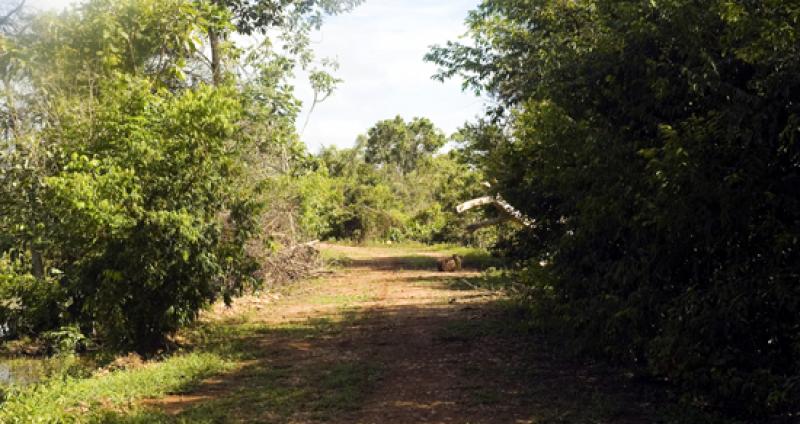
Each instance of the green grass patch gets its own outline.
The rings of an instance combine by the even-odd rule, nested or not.
[[[474,320],[461,320],[449,322],[437,334],[438,338],[446,342],[476,342],[485,337],[492,336],[502,336],[506,338],[528,337],[533,330],[533,326],[529,318],[529,311],[523,306],[513,301],[501,301],[493,303],[496,313],[492,316],[484,319]]]
[[[447,283],[447,288],[453,290],[481,290],[498,291],[508,291],[513,288],[513,279],[509,278],[506,272],[494,269],[483,272],[481,275],[476,276],[449,280]]]
[[[330,358],[311,358],[295,361],[273,361],[283,355],[279,347],[267,347],[257,342],[266,336],[270,339],[285,339],[310,342],[335,335],[359,315],[353,310],[343,310],[341,315],[330,318],[316,318],[273,325],[236,321],[197,325],[188,337],[207,351],[213,351],[225,356],[251,360],[248,364],[222,377],[227,387],[212,398],[197,404],[193,404],[174,416],[155,410],[142,408],[118,411],[107,411],[97,415],[99,422],[114,424],[131,423],[146,423],[150,424],[255,422],[276,423],[326,420],[358,409],[379,379],[382,371],[378,365],[356,359],[337,361]]]
[[[140,399],[164,396],[165,394],[186,391],[206,377],[232,368],[233,364],[216,355],[204,353],[191,353],[172,357],[161,362],[148,364],[140,368],[118,371],[83,379],[70,378],[54,379],[25,388],[12,389],[6,395],[6,399],[0,408],[0,423],[29,423],[33,422],[54,423],[75,423],[98,419],[109,411],[122,411],[134,408],[134,402]]]
[[[131,413],[108,412],[101,416],[104,423],[116,424],[129,423],[167,424],[180,423],[210,423],[255,422],[274,423],[314,421],[326,421],[358,409],[380,378],[380,369],[374,364],[353,361],[349,362],[308,364],[291,367],[253,367],[242,370],[236,378],[247,384],[239,389],[220,397],[190,407],[175,416],[152,410],[138,410]]]
[[[486,249],[450,244],[438,244],[430,245],[414,242],[407,242],[388,244],[380,242],[367,242],[361,245],[355,244],[339,243],[346,246],[372,247],[389,250],[397,253],[395,258],[405,269],[418,269],[435,268],[437,256],[443,257],[455,254],[463,256],[465,268],[484,270],[492,268],[502,268],[508,265],[505,260],[494,256]],[[322,257],[335,266],[346,266],[354,260],[363,259],[357,255],[350,257],[347,253],[329,249],[322,249]],[[434,253],[436,256],[420,254],[421,253]]]

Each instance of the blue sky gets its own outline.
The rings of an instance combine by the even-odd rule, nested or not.
[[[391,118],[398,114],[408,119],[417,116],[427,117],[448,134],[481,112],[482,100],[470,94],[460,92],[460,81],[438,82],[431,79],[436,67],[421,60],[431,45],[457,39],[466,29],[463,23],[468,11],[476,7],[479,0],[368,0],[351,13],[329,18],[323,28],[313,36],[313,46],[320,58],[327,57],[336,59],[341,67],[335,74],[344,81],[334,95],[316,108],[302,137],[312,151],[317,151],[321,145],[351,146],[358,135],[380,120]],[[307,105],[297,126],[304,123],[313,94],[301,74],[296,82],[297,95]],[[28,0],[31,6],[41,8],[61,8],[73,1],[67,0]]]

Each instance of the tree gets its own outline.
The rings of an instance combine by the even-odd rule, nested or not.
[[[393,119],[381,121],[369,129],[366,141],[365,161],[370,164],[381,166],[392,166],[402,173],[407,173],[417,168],[423,160],[430,157],[436,152],[443,147],[446,141],[446,137],[440,130],[436,129],[432,122],[426,118],[415,118],[407,124],[402,117],[398,116]]]
[[[229,18],[214,12],[213,25],[209,26],[208,34],[211,57],[210,61],[212,77],[215,84],[219,84],[223,78],[223,41],[228,38],[228,32],[232,29],[243,35],[266,35],[268,31],[275,29],[282,31],[284,40],[288,43],[288,49],[291,53],[300,55],[305,64],[311,61],[311,53],[308,47],[310,29],[320,29],[324,16],[345,13],[358,5],[364,0],[210,0],[214,6],[227,12]],[[232,23],[232,27],[224,24],[228,22]]]
[[[286,156],[305,157],[293,128],[299,106],[287,82],[287,59],[268,50],[245,56],[247,74],[211,86],[191,73],[203,47],[200,36],[216,25],[229,26],[228,15],[217,10],[213,21],[206,4],[182,0],[92,0],[59,15],[47,14],[32,16],[3,58],[3,111],[14,111],[13,127],[3,121],[7,135],[0,146],[0,283],[0,324],[13,324],[13,335],[34,335],[66,325],[76,325],[86,334],[93,334],[109,348],[132,349],[149,354],[165,346],[167,336],[196,317],[200,310],[218,299],[226,300],[257,283],[251,245],[264,240],[259,231],[259,214],[267,201],[264,192],[270,174],[264,171],[265,158],[275,161],[288,176]],[[285,155],[274,160],[275,151]]]
[[[441,66],[438,78],[462,77],[466,87],[492,95],[497,104],[485,120],[464,130],[467,157],[483,169],[500,195],[537,221],[536,231],[520,231],[514,245],[530,259],[528,282],[537,290],[536,307],[579,347],[619,359],[647,363],[653,372],[669,378],[694,395],[738,413],[762,414],[781,410],[798,402],[800,293],[796,282],[800,276],[798,201],[798,129],[800,125],[800,47],[799,6],[785,2],[708,1],[623,2],[533,0],[486,0],[467,18],[472,42],[434,48],[427,58]],[[537,265],[544,258],[550,265],[543,269]]]
[[[15,4],[11,4],[4,8],[0,10],[0,30],[4,30],[8,27],[11,26],[16,17],[17,17],[23,8],[25,4],[26,0],[20,0]]]

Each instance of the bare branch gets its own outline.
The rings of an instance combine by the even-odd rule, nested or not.
[[[524,226],[531,228],[535,226],[535,220],[529,217],[504,200],[500,195],[495,196],[487,196],[471,200],[458,205],[456,209],[458,213],[462,213],[468,210],[481,206],[490,205],[494,205],[504,216],[500,218],[488,220],[478,224],[474,224],[468,227],[468,231],[474,231],[480,228],[497,224],[508,221],[514,221]]]
[[[476,207],[482,206],[494,203],[496,199],[491,196],[487,196],[475,199],[466,202],[460,205],[458,205],[456,209],[459,214]]]
[[[27,0],[22,0],[17,6],[13,8],[4,16],[0,18],[0,28],[1,28],[9,24],[12,18],[15,14],[19,13],[25,4]]]

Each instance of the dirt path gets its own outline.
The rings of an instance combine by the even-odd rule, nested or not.
[[[188,392],[148,403],[180,422],[213,422],[458,423],[653,422],[646,393],[634,393],[623,376],[610,371],[561,360],[542,346],[542,342],[523,328],[513,308],[504,307],[503,299],[492,292],[476,289],[464,281],[479,275],[475,269],[446,275],[435,271],[434,253],[406,249],[353,247],[325,245],[326,254],[343,258],[344,267],[328,277],[300,285],[282,296],[243,299],[231,310],[220,309],[206,320],[218,332],[206,336],[212,345],[240,355],[242,366],[232,373],[204,383]]]

